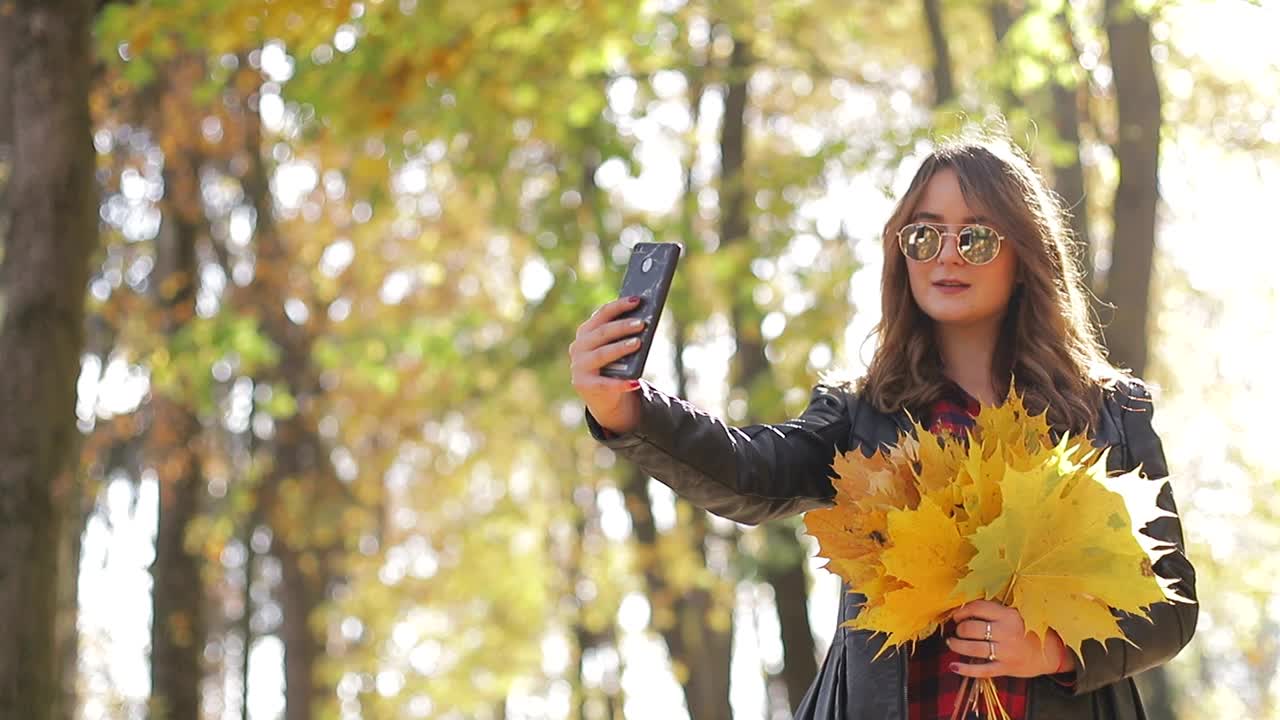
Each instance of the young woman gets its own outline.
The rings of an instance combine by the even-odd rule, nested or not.
[[[1168,475],[1161,443],[1151,424],[1153,405],[1144,384],[1111,366],[1089,321],[1077,261],[1071,251],[1061,207],[1027,159],[1006,140],[988,138],[943,144],[924,160],[883,230],[884,261],[878,347],[864,377],[830,373],[814,387],[808,408],[798,417],[779,424],[730,427],[691,404],[645,383],[601,377],[599,368],[634,349],[624,338],[638,330],[614,318],[632,305],[626,297],[607,304],[580,326],[570,351],[574,387],[585,401],[587,426],[595,438],[702,508],[749,525],[833,504],[830,466],[836,453],[896,443],[900,432],[911,432],[908,411],[934,431],[962,432],[982,405],[1003,402],[1012,377],[1033,414],[1046,408],[1054,432],[1088,433],[1096,446],[1111,446],[1109,469],[1123,472],[1140,465],[1153,481]],[[992,601],[976,601],[958,609],[941,631],[908,652],[888,652],[874,662],[882,637],[843,627],[865,599],[846,586],[836,634],[818,676],[795,712],[796,719],[929,720],[950,718],[964,676],[995,678],[1004,706],[1015,720],[1136,720],[1145,716],[1132,676],[1172,659],[1189,641],[1197,624],[1198,604],[1162,603],[1152,607],[1151,619],[1123,616],[1120,623],[1129,641],[1086,642],[1079,658],[1052,632],[1042,643],[1026,632],[1018,611]],[[1156,573],[1176,580],[1179,594],[1195,600],[1195,573],[1186,556],[1172,492],[1166,487],[1157,502],[1174,514],[1150,524],[1146,532],[1178,548],[1155,564]]]

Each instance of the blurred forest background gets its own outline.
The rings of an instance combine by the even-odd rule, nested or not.
[[[1280,181],[1280,7],[1243,0],[966,0],[755,2],[728,0],[368,0],[0,0],[0,234],[4,252],[0,358],[0,716],[35,720],[403,718],[789,718],[834,633],[839,581],[816,566],[799,518],[749,529],[696,510],[592,441],[568,379],[567,349],[579,324],[615,294],[632,243],[679,240],[687,247],[646,377],[736,424],[779,422],[801,411],[819,370],[868,360],[878,308],[879,228],[930,138],[1000,115],[1070,205],[1112,357],[1163,387],[1155,406],[1203,598],[1199,632],[1185,653],[1142,681],[1154,718],[1280,718],[1280,463],[1269,456],[1280,399],[1275,193]]]

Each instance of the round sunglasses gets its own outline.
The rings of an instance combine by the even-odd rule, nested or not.
[[[957,239],[957,250],[962,259],[969,264],[982,265],[992,262],[999,253],[1003,238],[996,230],[988,226],[979,224],[970,224],[963,226],[958,232],[946,232],[943,225],[919,222],[906,225],[896,233],[900,249],[906,257],[921,262],[931,261],[939,255],[946,235],[955,235]]]

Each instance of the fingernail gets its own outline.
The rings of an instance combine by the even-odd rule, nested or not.
[[[636,380],[632,380],[627,383],[627,387],[631,389],[635,389],[640,387],[640,381]]]
[[[641,297],[633,295],[626,298],[627,303],[635,303],[639,301]]]
[[[951,663],[949,666],[950,671],[953,672],[958,672],[959,670],[959,664],[957,663]]]

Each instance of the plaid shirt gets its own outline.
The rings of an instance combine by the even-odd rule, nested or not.
[[[955,624],[948,621],[940,631],[915,644],[908,660],[908,720],[950,720],[958,702],[964,677],[949,670],[950,663],[975,663],[975,658],[960,655],[946,646],[944,638],[955,635]],[[947,394],[930,407],[925,419],[930,432],[937,433],[945,431],[958,436],[971,427],[980,408],[978,401],[954,383],[949,383]],[[1000,701],[1012,720],[1022,720],[1026,713],[1028,681],[1024,678],[996,677],[995,681]],[[966,720],[979,717],[971,713]]]

